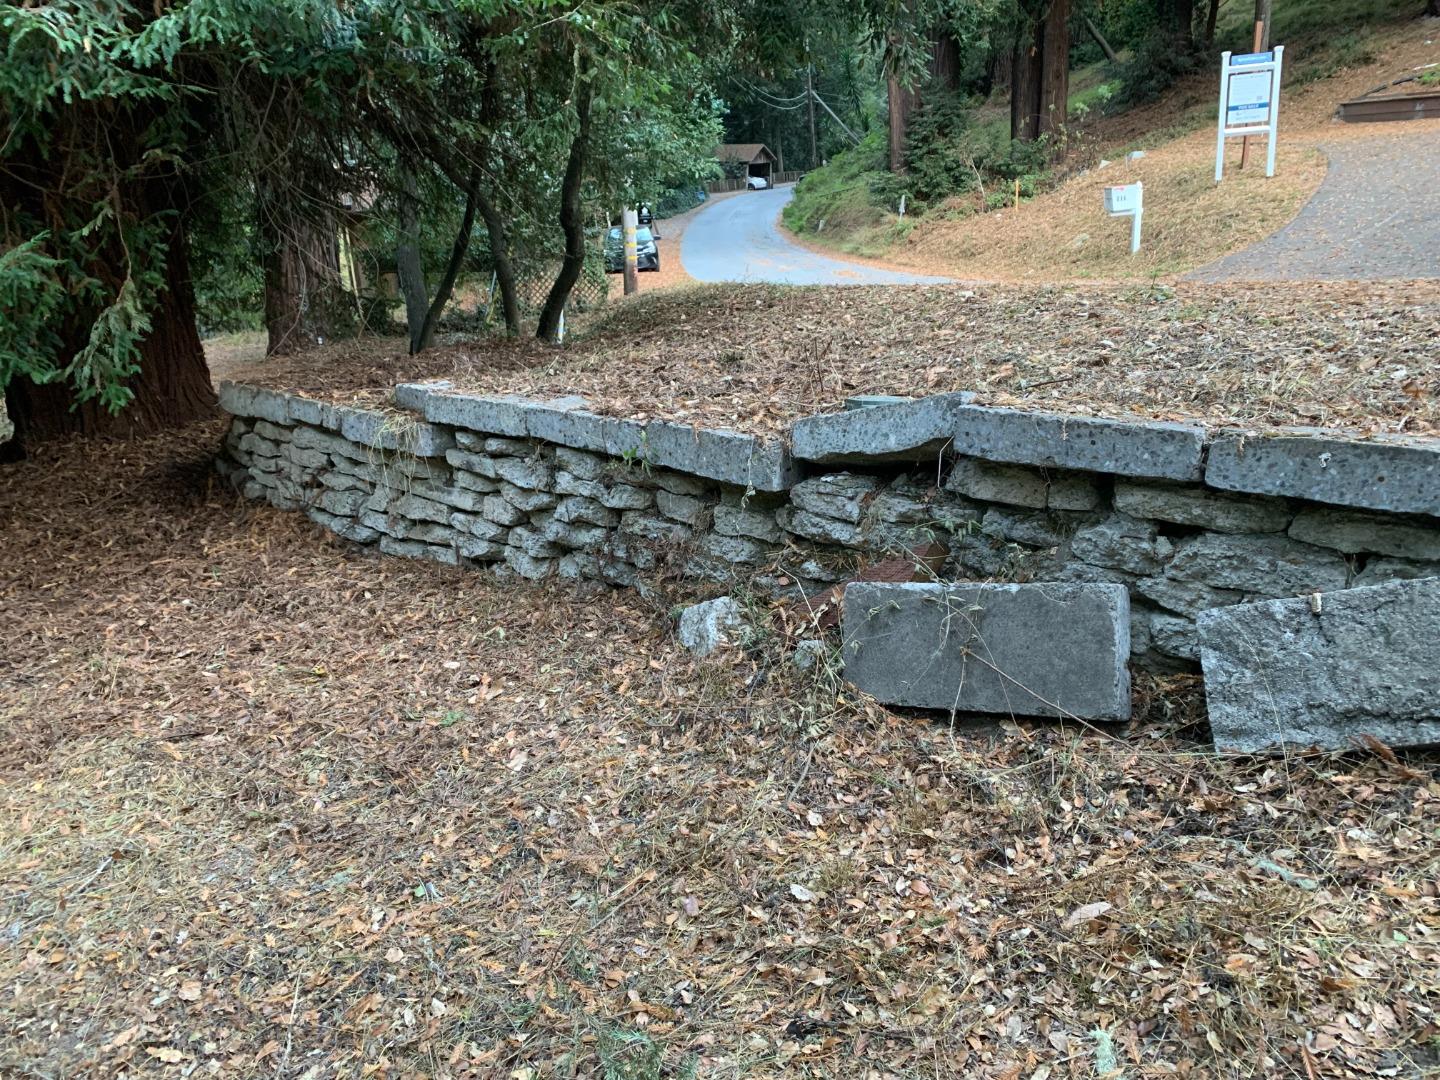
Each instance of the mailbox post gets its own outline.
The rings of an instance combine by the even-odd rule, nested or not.
[[[1106,211],[1112,217],[1128,216],[1132,219],[1130,251],[1132,255],[1137,253],[1140,247],[1141,230],[1143,214],[1143,182],[1137,182],[1129,185],[1107,186],[1104,190],[1104,203]]]

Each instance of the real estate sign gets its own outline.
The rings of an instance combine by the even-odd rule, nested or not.
[[[1227,51],[1222,54],[1215,179],[1218,184],[1222,178],[1226,138],[1260,135],[1267,136],[1266,177],[1274,176],[1275,168],[1281,73],[1284,46],[1277,46],[1274,50],[1237,56]]]

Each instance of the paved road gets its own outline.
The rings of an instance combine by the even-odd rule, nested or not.
[[[1202,281],[1343,280],[1440,277],[1440,208],[1437,204],[1436,177],[1440,177],[1440,134],[1411,135],[1386,133],[1373,138],[1353,138],[1321,145],[1331,165],[1322,185],[1292,223],[1263,241],[1190,273],[1189,278]]]
[[[780,211],[792,196],[792,189],[787,186],[771,190],[747,192],[703,208],[690,222],[681,240],[681,260],[686,271],[697,280],[709,282],[730,281],[834,285],[900,284],[940,284],[949,279],[886,270],[816,254],[788,240],[776,226]]]

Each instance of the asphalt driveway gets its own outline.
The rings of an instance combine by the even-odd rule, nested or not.
[[[685,270],[696,280],[708,282],[764,282],[809,285],[941,284],[946,278],[894,271],[817,254],[790,241],[777,226],[780,212],[793,195],[790,185],[774,189],[746,192],[703,208],[688,225],[682,238],[680,253]]]

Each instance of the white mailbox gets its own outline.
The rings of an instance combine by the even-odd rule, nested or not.
[[[1132,254],[1138,252],[1140,246],[1141,228],[1143,213],[1143,181],[1119,186],[1107,186],[1104,190],[1104,204],[1106,212],[1111,216],[1130,216],[1132,221],[1130,250]]]
[[[1123,215],[1133,213],[1139,205],[1141,185],[1137,183],[1128,185],[1114,186],[1107,186],[1104,190],[1105,210],[1112,215]]]

